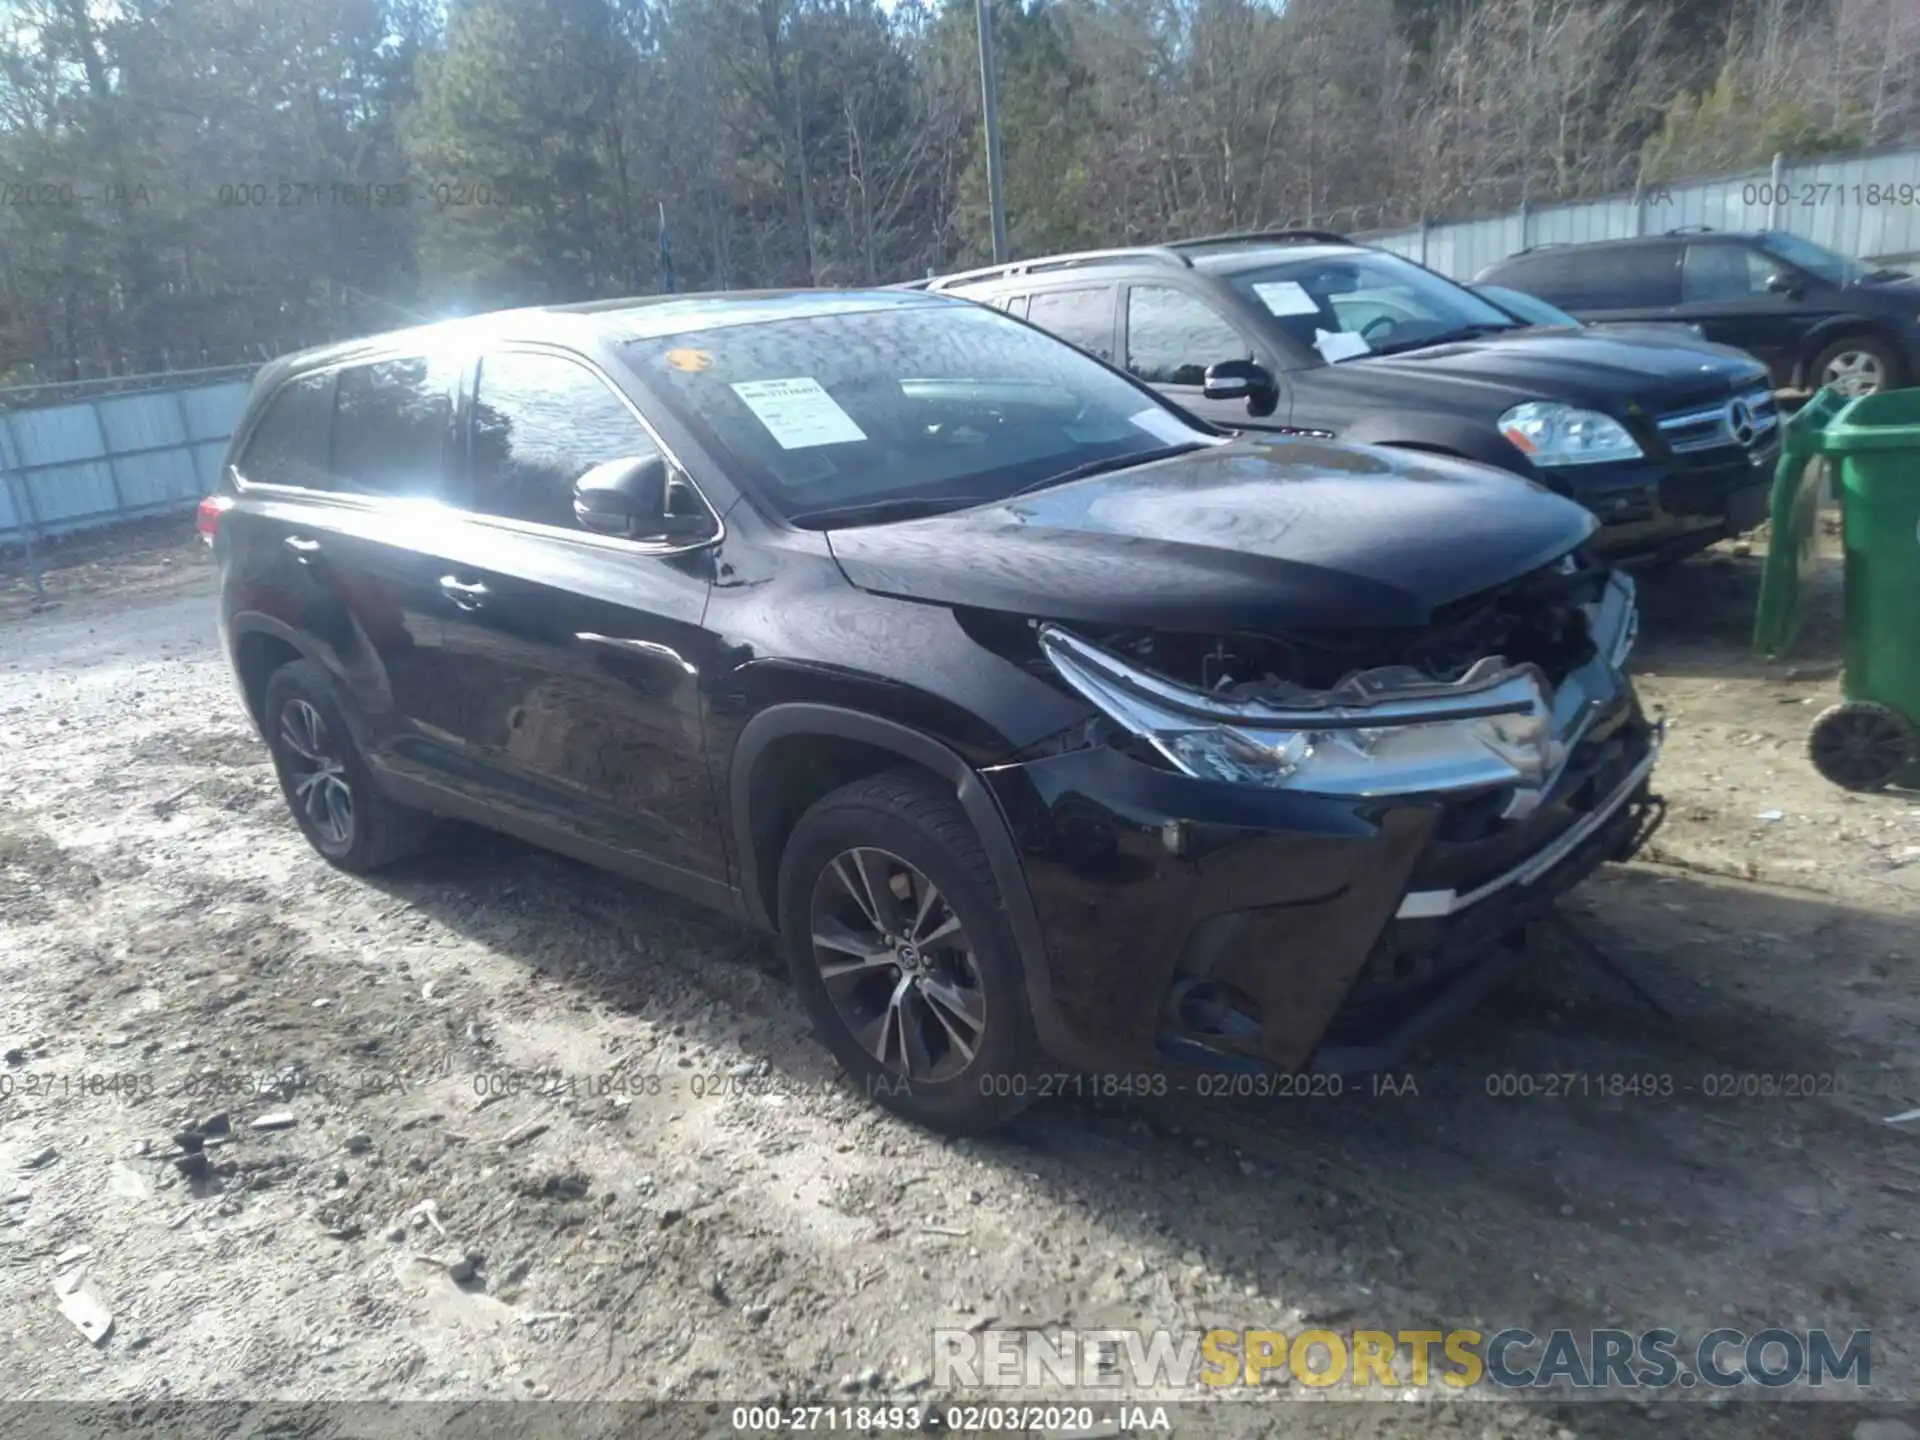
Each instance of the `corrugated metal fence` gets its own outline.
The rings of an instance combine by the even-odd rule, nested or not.
[[[27,408],[7,408],[46,386],[0,394],[0,542],[22,535],[45,536],[189,505],[213,488],[225,446],[249,389],[250,366],[162,377],[177,388],[108,394]]]
[[[1631,237],[1691,226],[1728,230],[1769,228],[1787,231],[1865,260],[1896,261],[1920,256],[1920,149],[1793,162],[1777,156],[1771,170],[1669,186],[1647,186],[1636,192],[1583,203],[1527,208],[1501,216],[1374,233],[1363,237],[1461,281],[1469,280],[1483,268],[1529,246]]]

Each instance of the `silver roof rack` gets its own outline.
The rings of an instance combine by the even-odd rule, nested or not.
[[[1189,269],[1193,268],[1191,259],[1166,246],[1141,246],[1086,251],[994,265],[920,282],[911,282],[914,289],[945,290],[961,285],[1027,274],[1033,274],[1134,260],[1142,260]]]

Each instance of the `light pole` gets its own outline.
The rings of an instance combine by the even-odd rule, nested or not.
[[[997,113],[997,85],[993,43],[991,0],[975,0],[982,81],[983,113],[994,263],[1003,265],[1008,258],[1001,159]]]

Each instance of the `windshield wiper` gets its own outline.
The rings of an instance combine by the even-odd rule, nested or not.
[[[1386,345],[1372,351],[1376,355],[1386,355],[1478,338],[1488,334],[1499,333],[1527,327],[1522,323],[1479,322],[1429,336]]]
[[[971,505],[986,503],[1001,497],[993,495],[899,496],[840,506],[823,507],[797,512],[786,517],[786,524],[795,525],[811,521],[824,521],[834,525],[854,518],[891,519],[919,518]]]
[[[1189,442],[1165,447],[1159,450],[1109,457],[1084,463],[1019,487],[1001,498],[1008,499],[1118,470],[1128,469],[1172,458],[1208,447],[1204,442]]]
[[[1158,450],[1103,458],[1085,463],[1001,493],[895,497],[797,512],[785,518],[790,526],[810,522],[842,523],[857,517],[869,520],[918,518],[970,506],[998,503],[1048,488],[1116,470],[1132,468],[1206,448],[1204,441],[1168,446]]]

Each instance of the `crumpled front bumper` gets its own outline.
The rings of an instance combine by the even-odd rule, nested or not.
[[[1044,934],[1047,970],[1038,1029],[1057,1060],[1090,1069],[1131,1071],[1165,1064],[1352,1071],[1383,1066],[1486,986],[1531,916],[1606,860],[1633,853],[1657,810],[1648,783],[1660,739],[1623,678],[1608,704],[1597,709],[1552,785],[1528,813],[1511,814],[1501,795],[1364,797],[1326,796],[1192,779],[1100,745],[986,770],[982,775],[1010,823]]]

